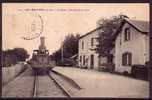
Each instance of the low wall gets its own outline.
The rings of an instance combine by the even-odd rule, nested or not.
[[[28,67],[23,64],[16,64],[16,65],[9,67],[3,67],[2,70],[2,86],[18,75],[18,74],[23,71]]]

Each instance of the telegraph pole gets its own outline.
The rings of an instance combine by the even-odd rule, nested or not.
[[[61,60],[63,63],[64,60],[63,53],[64,43],[63,38],[62,36],[61,43]]]
[[[63,54],[63,48],[64,44],[62,40],[61,51],[61,57],[62,63],[64,61]]]

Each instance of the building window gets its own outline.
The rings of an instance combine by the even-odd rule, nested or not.
[[[122,65],[125,66],[131,66],[132,64],[132,54],[128,52],[124,53],[122,55]]]
[[[84,49],[84,42],[82,40],[82,49]]]
[[[129,41],[130,39],[130,28],[125,28],[124,35],[124,41]]]
[[[91,38],[91,46],[93,46],[94,42],[94,38]]]
[[[83,55],[83,65],[85,65],[85,55]]]

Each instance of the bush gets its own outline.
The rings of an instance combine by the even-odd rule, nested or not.
[[[2,64],[3,67],[8,66],[14,65],[21,61],[26,61],[26,60],[29,56],[27,52],[24,48],[16,48],[12,49],[9,49],[1,52],[3,53],[2,56],[2,60],[3,64],[2,62],[3,66]]]
[[[64,59],[63,63],[62,61],[58,61],[57,65],[60,66],[74,66],[75,64],[75,62],[73,60],[69,59]]]
[[[104,63],[100,64],[103,66],[107,66],[107,67],[111,66],[115,66],[115,64],[113,63]]]
[[[135,64],[137,65],[132,65],[131,68],[131,72],[132,76],[138,78],[146,80],[148,80],[148,67],[144,65]]]
[[[115,64],[111,63],[102,63],[101,65],[103,70],[104,69],[106,71],[113,72],[115,68]]]

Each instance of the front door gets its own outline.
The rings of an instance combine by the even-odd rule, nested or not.
[[[108,63],[113,63],[113,55],[111,53],[108,57]]]
[[[94,67],[94,55],[92,53],[90,61],[90,68],[93,69]]]

